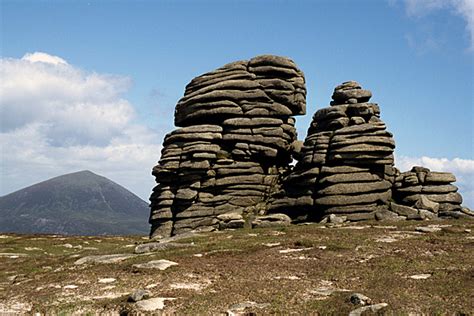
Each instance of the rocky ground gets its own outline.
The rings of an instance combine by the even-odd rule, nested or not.
[[[44,235],[0,235],[0,314],[93,314],[102,313],[119,314],[152,313],[175,314],[302,314],[344,314],[359,315],[364,312],[395,314],[468,314],[474,312],[474,299],[472,293],[474,286],[474,221],[464,220],[444,220],[446,221],[343,224],[316,224],[274,228],[214,232],[190,236],[157,244],[149,244],[146,237],[71,237]]]

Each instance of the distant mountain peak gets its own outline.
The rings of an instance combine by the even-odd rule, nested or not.
[[[0,198],[0,232],[74,234],[89,235],[118,234],[146,234],[149,229],[148,221],[149,213],[149,208],[147,203],[134,194],[118,184],[89,170],[84,170],[58,176],[25,188],[7,195]]]
[[[93,172],[89,170],[80,170],[82,171],[78,171],[74,173],[70,173],[73,174],[87,174],[98,175]]]
[[[89,170],[80,170],[82,171],[78,171],[61,175],[57,177],[61,177],[78,176],[90,176],[103,177]]]

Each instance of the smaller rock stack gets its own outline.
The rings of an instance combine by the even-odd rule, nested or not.
[[[293,217],[307,217],[317,220],[330,214],[345,215],[346,219],[354,221],[384,217],[388,211],[388,205],[395,174],[393,154],[395,144],[391,133],[386,130],[386,126],[380,118],[380,110],[377,104],[368,102],[372,95],[370,91],[362,89],[356,81],[348,81],[336,87],[332,96],[331,107],[318,110],[315,114],[300,154],[300,159],[294,169],[283,181],[283,189],[276,195],[271,207],[272,212],[285,212]]]
[[[461,204],[463,199],[458,192],[458,188],[453,184],[456,180],[455,176],[451,173],[445,172],[432,172],[427,168],[416,166],[408,172],[402,173],[396,177],[396,181],[394,187],[394,197],[395,203],[391,203],[391,210],[408,219],[432,219],[441,216],[459,217],[462,210]]]

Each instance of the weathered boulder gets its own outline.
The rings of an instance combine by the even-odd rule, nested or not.
[[[271,227],[286,226],[290,225],[291,221],[290,217],[284,214],[270,214],[272,215],[262,216],[257,216],[252,222],[252,226],[253,228],[262,227]]]
[[[390,204],[390,209],[391,211],[396,213],[401,216],[408,216],[418,214],[418,212],[416,208],[413,208],[408,206],[402,205],[392,202]]]

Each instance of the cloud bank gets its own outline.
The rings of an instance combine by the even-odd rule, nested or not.
[[[3,57],[0,61],[0,113],[1,117],[0,132],[1,162],[0,196],[7,193],[60,174],[87,169],[106,176],[130,189],[143,198],[147,197],[153,185],[153,179],[150,175],[151,166],[155,163],[159,155],[161,136],[151,129],[137,123],[133,106],[121,96],[130,88],[131,80],[127,77],[89,72],[69,64],[63,58],[36,51],[19,59]]]
[[[418,157],[396,156],[396,166],[402,171],[408,171],[414,166],[423,166],[428,168],[433,171],[451,172],[456,176],[457,180],[455,184],[458,188],[464,199],[464,204],[472,209],[474,208],[474,160],[457,158],[452,159],[442,158],[422,157]]]

